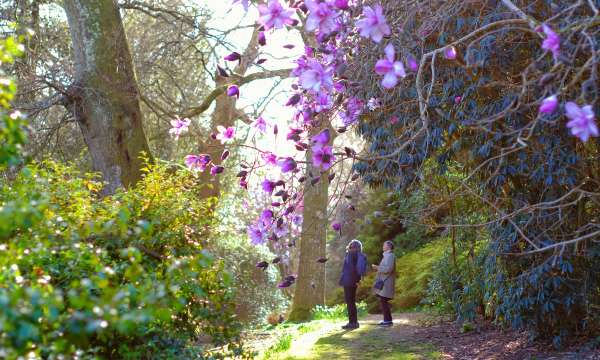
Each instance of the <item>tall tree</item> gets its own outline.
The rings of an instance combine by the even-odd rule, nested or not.
[[[291,321],[308,320],[312,309],[317,305],[323,305],[325,301],[325,264],[316,260],[326,257],[326,242],[328,222],[328,216],[327,212],[329,183],[328,178],[328,172],[321,173],[320,169],[314,166],[312,160],[313,152],[310,148],[306,153],[306,180],[304,184],[303,205],[302,215],[303,221],[299,244],[298,277],[296,284],[291,311],[289,317]],[[320,129],[316,127],[311,135],[316,135]],[[319,179],[317,183],[313,183],[312,179]]]
[[[150,152],[142,124],[142,114],[140,109],[139,94],[131,57],[118,7],[114,0],[65,0],[63,4],[69,22],[75,66],[75,80],[69,91],[66,105],[79,125],[90,153],[95,170],[100,171],[107,183],[103,193],[112,193],[122,186],[129,187],[142,177],[143,153],[150,158]]]

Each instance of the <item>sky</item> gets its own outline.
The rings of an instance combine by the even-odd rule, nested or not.
[[[291,94],[290,86],[294,80],[290,78],[283,81],[273,93],[278,93],[265,109],[262,115],[267,122],[276,123],[281,130],[276,140],[272,135],[262,136],[258,143],[262,148],[277,149],[276,155],[289,156],[298,152],[294,150],[293,144],[285,139],[285,130],[293,114],[293,108],[284,106]],[[293,60],[303,53],[304,47],[298,31],[277,30],[266,33],[267,45],[261,48],[262,58],[269,59],[263,64],[266,69],[271,70],[290,68],[294,66]],[[257,8],[252,5],[246,14],[241,4],[232,4],[232,0],[196,0],[199,4],[204,6],[213,12],[212,20],[207,24],[209,28],[229,29],[238,25],[250,25],[255,23],[258,16]],[[271,89],[278,79],[266,79],[252,82],[240,88],[240,98],[238,102],[238,108],[252,111],[253,104],[258,104],[264,97],[268,96]],[[243,52],[253,31],[249,28],[231,32],[227,39],[233,44],[234,48],[230,49],[219,49],[221,56],[225,56],[232,51]],[[292,50],[282,47],[289,44],[296,46]],[[257,67],[252,67],[249,72],[262,71]]]

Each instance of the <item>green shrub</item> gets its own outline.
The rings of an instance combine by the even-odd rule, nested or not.
[[[325,319],[330,320],[339,320],[347,318],[347,310],[345,304],[339,304],[331,306],[324,306],[318,305],[313,309],[312,314],[312,320],[321,320]],[[367,314],[367,306],[366,302],[360,302],[356,304],[359,317]]]
[[[228,342],[236,343],[239,329],[234,316],[233,294],[230,289],[231,275],[224,270],[224,264],[200,246],[213,219],[206,201],[198,201],[199,184],[186,172],[171,172],[164,166],[155,165],[147,167],[145,179],[134,188],[102,199],[97,196],[101,186],[91,175],[81,174],[69,166],[48,162],[24,168],[15,179],[0,184],[0,347],[8,359],[28,354],[44,357],[59,355],[86,357],[127,358],[190,357],[187,348],[202,335],[207,339],[207,347]]]

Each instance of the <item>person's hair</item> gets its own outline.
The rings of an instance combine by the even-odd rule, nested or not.
[[[392,241],[388,240],[389,241],[385,241],[384,244],[387,244],[390,249],[393,250],[394,248],[394,243]]]
[[[362,243],[357,239],[352,239],[347,246],[347,250],[355,246],[357,246],[360,252],[361,251],[362,253]]]

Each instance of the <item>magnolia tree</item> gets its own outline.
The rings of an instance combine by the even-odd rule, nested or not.
[[[370,1],[322,0],[252,2],[237,0],[246,10],[257,6],[260,44],[266,43],[272,33],[302,26],[303,34],[311,34],[303,55],[295,60],[291,76],[295,79],[287,105],[296,109],[286,136],[298,151],[297,156],[282,156],[272,149],[253,148],[257,157],[242,163],[238,174],[240,186],[247,188],[251,178],[264,168],[279,168],[279,179],[258,179],[264,192],[272,196],[272,202],[247,229],[252,244],[293,243],[288,232],[302,221],[299,216],[307,191],[325,181],[332,181],[341,162],[350,161],[356,173],[346,181],[361,178],[369,184],[382,184],[401,190],[421,180],[426,160],[435,159],[441,172],[451,164],[461,166],[466,172],[461,185],[447,200],[466,195],[476,197],[488,210],[489,221],[472,225],[488,227],[492,237],[496,264],[519,262],[525,254],[534,260],[514,271],[505,266],[495,272],[519,277],[511,286],[498,285],[502,294],[490,299],[514,326],[524,323],[516,314],[528,307],[548,308],[548,300],[568,314],[578,301],[553,298],[551,294],[529,303],[511,304],[511,291],[523,287],[536,289],[531,294],[543,293],[543,286],[527,277],[533,273],[548,277],[556,266],[563,266],[563,273],[573,269],[568,254],[577,255],[593,240],[599,238],[597,189],[600,184],[597,140],[599,133],[595,117],[597,95],[598,9],[593,1],[537,3],[502,1],[389,1],[382,3]],[[184,161],[192,171],[209,171],[214,177],[226,170],[226,151],[220,159],[204,154],[189,154]],[[354,128],[371,146],[358,154],[353,148],[334,149],[333,134],[341,134]],[[234,126],[220,127],[214,138],[236,147]],[[259,116],[252,125],[266,136],[278,136],[278,129]],[[237,97],[245,88],[233,81],[227,87],[227,95]],[[290,287],[297,278],[288,275],[278,286]],[[179,122],[173,132],[183,132],[189,124]],[[234,52],[223,60],[236,62],[240,55]],[[344,222],[331,224],[335,231],[343,230]],[[558,283],[553,294],[566,291]]]

